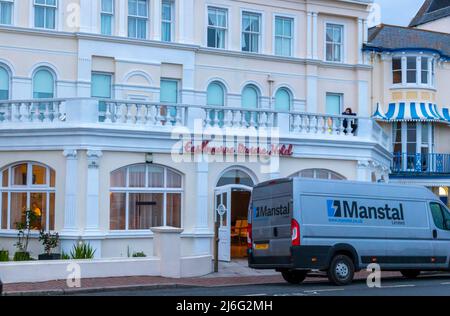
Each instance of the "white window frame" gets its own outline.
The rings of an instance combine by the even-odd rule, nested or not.
[[[391,71],[391,84],[392,88],[418,88],[435,89],[435,59],[432,55],[415,53],[403,53],[399,54],[396,54],[392,56],[390,73]],[[416,59],[416,81],[413,83],[407,83],[407,59],[412,57]],[[402,83],[393,83],[393,58],[401,58]],[[422,58],[428,58],[428,83],[423,85],[422,81],[422,66],[421,62]]]
[[[57,98],[58,89],[58,79],[57,75],[53,69],[45,65],[37,67],[34,71],[33,71],[31,83],[31,95],[34,100],[34,92],[35,94],[34,87],[35,77],[38,72],[42,70],[46,70],[47,71],[52,75],[53,79],[53,98]]]
[[[111,36],[115,34],[115,0],[111,0],[112,4],[112,10],[111,12],[103,11],[102,0],[101,0],[100,7],[100,34],[104,35],[107,36]],[[111,34],[103,34],[101,26],[102,26],[101,19],[102,21],[103,16],[107,16],[111,17]]]
[[[126,0],[127,2],[127,8],[128,12],[127,19],[127,37],[129,38],[142,40],[147,39],[149,38],[149,34],[150,16],[149,9],[150,11],[150,0],[147,0],[146,3],[147,5],[146,16],[132,15],[130,13],[128,2],[128,0]],[[145,30],[146,30],[145,38],[141,38],[137,36],[137,24],[138,20],[145,20],[146,24],[146,26]],[[130,31],[128,27],[130,18],[131,18],[135,19],[136,27],[136,36],[134,37],[130,36]]]
[[[253,10],[242,9],[241,11],[240,22],[240,50],[242,53],[255,54],[260,54],[262,53],[262,49],[264,46],[263,40],[264,40],[263,32],[264,28],[264,13]],[[245,14],[255,15],[259,16],[259,33],[253,32],[244,32],[243,27],[243,19]],[[244,51],[243,48],[243,35],[245,34],[258,35],[258,48],[257,52],[248,51]]]
[[[212,5],[206,5],[206,29],[205,46],[212,49],[226,50],[229,46],[228,39],[229,27],[229,9],[225,7],[223,7]],[[223,30],[225,34],[224,47],[222,48],[218,47],[214,47],[208,46],[208,31],[210,28],[219,29],[219,30]],[[209,10],[211,9],[224,11],[226,14],[226,25],[225,27],[213,26],[209,25]]]
[[[295,47],[296,42],[295,40],[296,20],[294,16],[285,15],[281,14],[274,14],[273,23],[273,46],[272,50],[274,55],[282,57],[294,57]],[[276,19],[278,18],[284,19],[288,19],[292,21],[291,30],[291,37],[283,36],[277,36],[276,31]],[[289,55],[288,56],[284,55],[280,55],[276,53],[276,40],[278,37],[290,39],[291,43],[291,50]]]
[[[11,19],[10,23],[0,23],[0,25],[10,25],[8,26],[14,25],[14,23],[15,17],[14,19],[15,11],[15,5],[14,0],[0,0],[0,3],[10,3],[12,7],[11,12]],[[1,5],[0,7],[0,15],[1,13]]]
[[[33,0],[32,5],[32,14],[33,16],[32,27],[37,29],[48,30],[58,30],[58,20],[59,22],[58,16],[58,12],[59,12],[58,8],[58,4],[59,0],[55,0],[55,5],[42,4],[36,3],[36,0]],[[53,28],[41,27],[37,27],[36,24],[36,20],[35,11],[36,7],[53,8],[55,11],[55,18],[54,23],[55,27]],[[44,23],[46,19],[44,14]]]
[[[404,155],[422,154],[421,149],[424,148],[428,148],[428,154],[435,154],[435,137],[434,139],[435,131],[435,125],[431,122],[415,122],[416,126],[416,152],[412,153],[407,151],[408,140],[407,131],[408,122],[400,122],[401,126],[401,131],[400,129],[401,137],[401,146],[402,150],[401,153],[397,152],[392,152],[395,154],[402,154],[402,166],[401,167],[403,171],[409,170],[407,164],[408,160],[404,159]],[[422,125],[428,125],[427,145],[429,146],[424,146],[422,139]],[[393,124],[391,134],[392,132],[392,147],[393,151],[394,151],[395,137],[395,132],[396,126]],[[433,168],[435,166],[430,166]]]
[[[341,22],[329,21],[325,21],[324,24],[324,50],[323,48],[324,54],[324,61],[328,63],[332,63],[341,64],[346,63],[346,46],[347,48],[346,41],[346,26],[345,24]],[[341,52],[340,51],[341,60],[339,61],[327,60],[327,44],[332,44],[334,45],[338,42],[329,42],[328,43],[326,34],[329,25],[341,27],[342,34],[341,35],[341,44],[340,42]]]
[[[176,8],[175,5],[175,0],[162,0],[161,5],[161,41],[165,41],[163,39],[163,35],[162,33],[163,27],[162,27],[165,23],[170,24],[170,40],[164,42],[174,42],[175,40],[175,13]],[[162,9],[163,11],[163,6],[165,3],[169,3],[171,8],[171,16],[170,20],[164,20],[163,18]]]
[[[27,209],[30,209],[31,197],[31,193],[42,193],[46,194],[46,218],[45,229],[47,232],[50,228],[50,194],[54,194],[55,198],[54,221],[54,227],[56,230],[56,172],[54,169],[55,177],[55,187],[50,187],[51,172],[51,168],[43,164],[32,162],[18,162],[0,170],[0,232],[7,230],[17,231],[15,228],[11,227],[11,193],[27,193]],[[12,169],[23,164],[27,165],[27,185],[13,185],[13,178]],[[33,165],[41,167],[46,169],[46,185],[32,185],[32,167]],[[7,193],[8,198],[7,213],[7,222],[6,229],[1,228],[3,226],[2,217],[3,193]],[[3,172],[8,168],[8,186],[3,188]]]
[[[183,213],[184,215],[184,192],[185,182],[183,174],[169,167],[161,165],[153,165],[156,167],[163,168],[164,172],[164,186],[160,188],[148,188],[148,178],[149,164],[135,164],[122,168],[126,168],[126,187],[110,187],[110,193],[123,193],[126,195],[125,200],[125,230],[112,230],[109,222],[108,226],[109,233],[120,232],[131,232],[148,231],[148,229],[129,229],[129,194],[163,194],[163,226],[166,226],[167,222],[167,195],[172,193],[181,195],[180,216],[180,225],[182,229],[184,226]],[[129,172],[131,167],[143,166],[145,165],[145,187],[141,188],[129,187]],[[169,170],[181,176],[181,188],[167,188],[167,171]],[[111,213],[108,220],[111,221]],[[111,210],[111,205],[109,205],[109,210]],[[113,171],[114,172],[121,169],[118,169]],[[112,171],[109,176],[111,177]]]

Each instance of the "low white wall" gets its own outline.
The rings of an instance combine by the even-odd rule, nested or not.
[[[181,257],[181,277],[194,277],[203,276],[212,273],[213,269],[213,260],[212,256],[193,256],[189,257]]]
[[[156,257],[148,257],[150,258],[116,259],[82,260],[33,261],[27,262],[14,262],[0,263],[0,278],[3,283],[41,282],[53,280],[65,280],[70,276],[72,276],[73,270],[67,271],[70,264],[74,263],[79,264],[81,271],[81,278],[94,278],[111,277],[134,276],[160,276],[159,265],[161,260]]]
[[[87,260],[68,260],[46,261],[10,262],[0,263],[0,280],[4,283],[42,282],[56,280],[65,280],[69,277],[73,277],[73,270],[68,271],[69,265],[75,263],[79,265],[82,279],[87,278],[121,277],[132,276],[161,276],[161,267],[164,263],[157,257],[148,257],[146,258],[122,258]],[[193,257],[182,257],[180,262],[181,268],[181,273],[180,277],[194,277],[206,275],[212,272],[212,256],[195,256]]]

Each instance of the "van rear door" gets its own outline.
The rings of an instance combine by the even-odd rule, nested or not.
[[[277,180],[263,183],[254,188],[252,195],[251,213],[252,235],[252,249],[254,257],[286,257],[291,255],[290,249],[291,245],[291,222],[293,214],[293,182],[291,178],[284,180]]]

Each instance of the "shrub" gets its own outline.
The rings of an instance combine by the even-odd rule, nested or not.
[[[9,251],[5,250],[1,250],[0,253],[0,262],[8,262],[9,260]]]
[[[61,256],[61,260],[69,260],[71,259],[70,255],[66,253],[63,251],[62,250]]]
[[[74,245],[72,250],[71,251],[70,255],[71,259],[93,259],[95,254],[96,250],[93,250],[93,249],[89,243],[85,244],[86,243],[81,243],[83,244]]]
[[[15,252],[13,260],[16,261],[29,261],[31,260],[30,253],[28,252]]]
[[[136,252],[138,253],[133,253],[132,257],[137,258],[142,257],[140,258],[144,257],[147,257],[145,253],[143,252]]]
[[[53,249],[57,247],[59,243],[59,234],[57,233],[53,234],[49,232],[46,232],[43,230],[40,231],[39,241],[41,241],[44,247],[45,251],[47,255],[50,255]]]

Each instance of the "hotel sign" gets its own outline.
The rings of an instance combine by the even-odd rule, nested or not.
[[[205,140],[199,144],[195,144],[191,141],[187,142],[186,143],[183,148],[184,153],[189,153],[199,155],[203,154],[216,155],[240,155],[251,156],[255,155],[260,156],[277,156],[288,157],[293,156],[293,144],[269,144],[266,146],[259,144],[255,146],[247,144],[241,143],[237,143],[230,145],[222,145],[212,144],[210,140]]]

